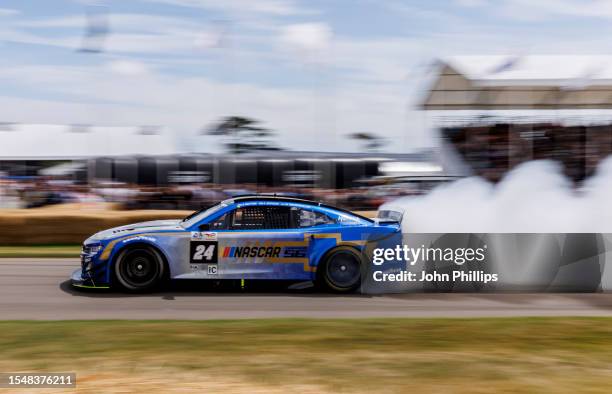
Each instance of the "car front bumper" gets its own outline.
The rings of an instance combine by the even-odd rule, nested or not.
[[[82,288],[99,289],[108,289],[111,287],[107,284],[103,283],[95,283],[92,279],[86,278],[88,279],[83,279],[82,273],[82,269],[80,268],[76,270],[71,274],[71,282],[74,287]]]

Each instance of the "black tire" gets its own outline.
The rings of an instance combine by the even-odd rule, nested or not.
[[[324,289],[339,293],[348,293],[353,292],[360,287],[362,270],[365,265],[363,256],[356,249],[346,246],[341,246],[335,248],[328,252],[317,270],[318,276],[318,284]]]
[[[162,257],[158,251],[151,247],[138,245],[126,249],[120,252],[114,264],[114,275],[116,280],[116,284],[125,290],[132,292],[143,292],[150,291],[158,287],[164,277],[165,266]]]

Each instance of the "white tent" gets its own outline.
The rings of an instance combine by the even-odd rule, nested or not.
[[[177,153],[174,141],[165,129],[152,127],[109,127],[78,125],[20,124],[5,124],[0,124],[0,160],[53,160],[80,159],[93,157],[127,155],[161,155]]]

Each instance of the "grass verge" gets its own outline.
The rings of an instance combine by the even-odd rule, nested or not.
[[[64,257],[65,258],[78,258],[81,249],[81,245],[31,245],[29,246],[0,246],[0,258],[17,258],[21,257],[40,258]]]
[[[190,321],[126,321],[0,322],[0,371],[77,372],[79,392],[115,392],[119,389],[149,393],[184,392],[259,392],[264,393],[317,392],[440,392],[473,393],[510,392],[526,393],[539,392],[572,393],[579,392],[608,393],[612,383],[612,318],[502,318],[498,319],[406,319],[290,320]]]

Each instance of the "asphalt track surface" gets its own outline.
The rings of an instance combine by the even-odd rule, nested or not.
[[[377,296],[359,295],[342,296],[317,293],[311,290],[290,290],[285,285],[265,283],[243,289],[238,286],[224,284],[220,287],[200,282],[174,283],[160,293],[140,295],[126,294],[109,291],[85,291],[73,289],[68,280],[69,276],[79,265],[78,259],[43,259],[16,258],[0,260],[0,320],[26,319],[41,320],[87,319],[219,319],[254,318],[286,318],[291,317],[318,318],[401,317],[468,317],[505,316],[612,316],[612,294],[410,294]]]

